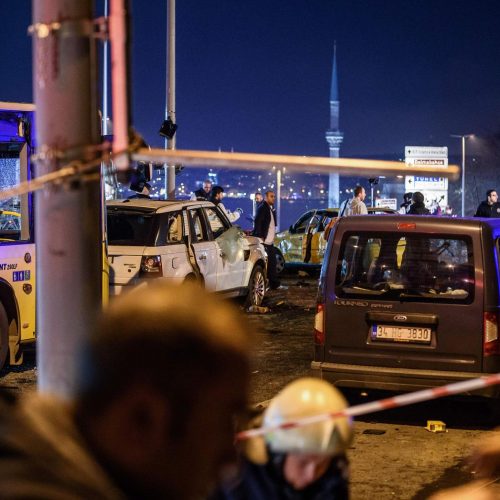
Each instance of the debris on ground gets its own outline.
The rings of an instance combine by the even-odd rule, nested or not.
[[[381,429],[365,429],[362,433],[362,434],[377,435],[382,435],[386,433],[386,431]]]
[[[262,306],[252,305],[246,311],[252,313],[265,314],[269,312],[270,312],[270,308],[266,306]]]
[[[302,280],[296,282],[296,285],[300,287],[309,287],[310,285],[310,283]]]
[[[427,423],[426,430],[436,433],[448,432],[446,428],[446,424],[444,422],[435,420],[428,420]]]

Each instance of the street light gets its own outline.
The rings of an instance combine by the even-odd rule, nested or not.
[[[473,138],[475,134],[466,134],[462,135],[458,134],[451,134],[450,137],[456,138],[460,138],[462,142],[462,186],[461,209],[462,217],[465,216],[465,140],[468,138]]]

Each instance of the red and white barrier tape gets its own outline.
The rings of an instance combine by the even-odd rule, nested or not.
[[[347,417],[355,417],[384,410],[400,407],[447,396],[476,390],[495,385],[500,384],[500,373],[496,373],[488,376],[450,384],[443,386],[430,389],[426,389],[380,400],[366,403],[347,408],[342,411],[325,413],[288,421],[280,425],[266,427],[262,427],[241,432],[236,435],[237,440],[244,440],[264,435],[279,430],[291,429],[321,422],[332,419]]]

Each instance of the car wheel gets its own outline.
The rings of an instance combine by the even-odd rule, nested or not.
[[[4,365],[7,358],[9,347],[9,335],[8,322],[7,315],[5,309],[0,302],[0,371]]]
[[[266,277],[265,272],[262,266],[257,264],[253,269],[250,278],[248,286],[248,292],[245,303],[245,307],[249,307],[253,305],[260,306],[264,300],[266,289]]]
[[[188,274],[184,279],[184,283],[187,283],[202,286],[200,287],[204,287],[204,283],[202,278],[200,277],[198,277],[194,274]]]
[[[285,265],[285,260],[282,253],[279,249],[276,249],[276,273],[279,274],[284,271]]]

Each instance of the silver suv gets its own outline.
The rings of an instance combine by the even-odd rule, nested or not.
[[[260,305],[264,299],[266,288],[266,254],[263,246],[257,238],[245,235],[238,227],[232,225],[223,212],[211,202],[191,201],[156,201],[145,199],[131,199],[107,202],[107,213],[108,254],[110,270],[110,294],[115,295],[134,285],[144,285],[152,278],[162,278],[177,283],[190,280],[201,282],[208,290],[220,293],[227,297],[246,296],[246,306]]]

